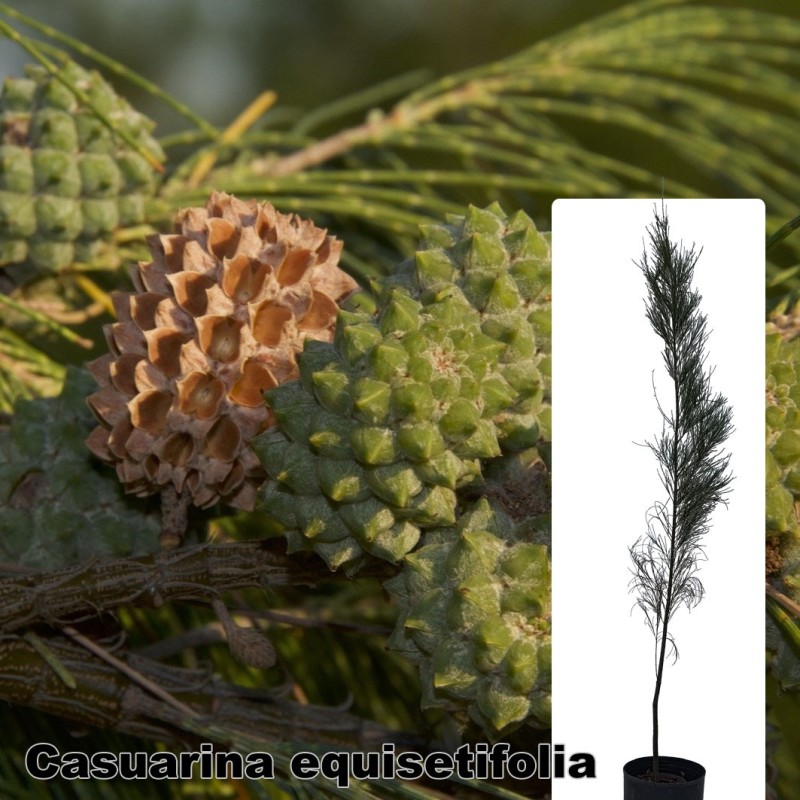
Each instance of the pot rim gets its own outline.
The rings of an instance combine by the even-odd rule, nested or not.
[[[705,767],[699,763],[682,757],[659,755],[660,771],[670,774],[679,774],[675,770],[679,771],[683,768],[691,773],[692,777],[684,782],[683,786],[697,784],[704,780],[706,772]],[[653,782],[639,776],[641,769],[652,762],[652,754],[630,760],[624,765],[623,770],[627,780],[644,785],[653,785]]]

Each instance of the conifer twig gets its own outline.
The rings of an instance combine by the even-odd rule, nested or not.
[[[699,603],[705,591],[696,573],[704,556],[702,538],[709,528],[708,519],[717,503],[724,502],[732,476],[728,470],[730,455],[722,452],[721,446],[732,432],[732,410],[725,397],[711,392],[711,369],[706,369],[707,318],[699,310],[701,295],[691,287],[694,269],[701,252],[670,242],[668,220],[662,203],[661,215],[655,209],[655,223],[649,227],[650,259],[646,251],[639,264],[647,285],[646,317],[664,343],[663,362],[674,388],[673,405],[669,413],[658,403],[662,419],[662,432],[656,440],[646,443],[658,462],[659,477],[667,496],[666,502],[656,501],[647,515],[647,530],[629,550],[633,562],[631,586],[656,644],[656,681],[653,702],[653,761],[651,779],[659,780],[658,709],[666,651],[671,649],[675,658],[679,655],[668,626],[674,614],[683,605],[690,609]]]

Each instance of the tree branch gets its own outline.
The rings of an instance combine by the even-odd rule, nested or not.
[[[0,699],[57,715],[76,723],[157,739],[184,740],[197,736],[243,751],[257,749],[268,750],[278,742],[301,741],[344,747],[379,747],[383,741],[409,742],[420,748],[423,743],[338,709],[298,704],[281,698],[277,692],[247,690],[218,680],[205,671],[176,667],[124,652],[112,655],[104,648],[80,635],[78,642],[57,631],[43,639],[52,656],[73,679],[69,687],[31,643],[18,636],[0,636]]]
[[[319,581],[337,577],[315,555],[302,553],[289,556],[275,551],[268,540],[226,544],[208,544],[165,551],[143,558],[100,561],[51,572],[40,572],[0,579],[0,634],[11,633],[38,622],[54,625],[75,624],[127,604],[159,608],[166,600],[185,599],[213,599],[221,592],[239,588],[296,585],[314,585]]]

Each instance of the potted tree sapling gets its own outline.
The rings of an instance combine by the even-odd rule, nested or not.
[[[670,241],[668,221],[662,200],[661,214],[655,209],[655,223],[648,227],[649,247],[638,264],[646,280],[646,317],[663,342],[663,364],[672,383],[671,408],[655,396],[663,423],[659,436],[645,443],[658,461],[658,472],[667,499],[654,502],[647,514],[647,530],[629,550],[633,562],[631,588],[655,642],[655,686],[652,703],[652,754],[628,762],[624,767],[624,800],[645,800],[668,797],[672,800],[702,800],[705,768],[690,760],[660,754],[659,748],[659,702],[667,657],[677,658],[678,652],[669,626],[678,608],[696,606],[703,597],[703,587],[697,573],[704,554],[702,541],[709,528],[709,517],[718,503],[724,503],[732,478],[728,468],[730,456],[721,447],[733,430],[731,408],[724,396],[711,390],[712,369],[706,366],[707,319],[700,310],[701,296],[692,286],[693,273],[701,252]]]

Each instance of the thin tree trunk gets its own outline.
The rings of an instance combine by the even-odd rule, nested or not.
[[[677,366],[677,354],[673,345],[672,356],[674,391],[674,416],[672,454],[672,470],[673,482],[672,513],[670,536],[670,557],[665,605],[659,659],[652,707],[653,723],[653,754],[652,773],[654,783],[659,779],[659,739],[658,710],[668,636],[668,626],[672,603],[677,523],[678,493],[678,446],[680,431],[680,413],[679,384]]]
[[[658,706],[662,681],[668,635],[668,621],[665,616],[660,646],[660,652],[652,707],[653,727],[653,754],[652,773],[654,782],[658,780],[659,770],[659,739]],[[671,601],[674,558],[671,554],[667,593],[666,609],[670,607]],[[673,514],[672,537],[674,543],[675,523]]]

